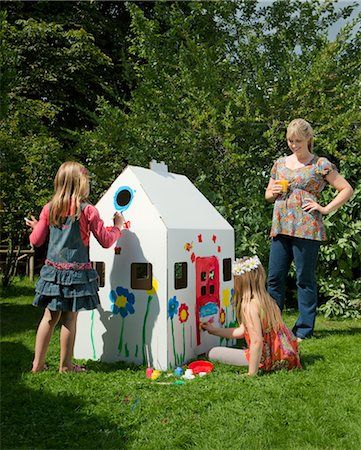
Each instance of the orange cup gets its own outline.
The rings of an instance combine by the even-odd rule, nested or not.
[[[281,185],[282,187],[282,192],[287,192],[288,188],[288,180],[284,179],[280,179],[282,180],[277,180],[277,183]]]

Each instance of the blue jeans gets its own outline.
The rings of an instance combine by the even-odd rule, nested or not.
[[[312,336],[315,322],[318,297],[317,296],[316,269],[318,253],[321,243],[320,241],[305,239],[282,235],[279,235],[272,239],[269,261],[268,286],[268,292],[272,298],[276,301],[281,311],[283,311],[287,277],[292,262],[294,259],[296,270],[299,316],[292,331],[298,337],[303,339]]]

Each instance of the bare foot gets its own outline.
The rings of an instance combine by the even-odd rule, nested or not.
[[[300,343],[304,340],[302,338],[298,337],[297,338],[297,343]]]
[[[48,370],[48,368],[47,364],[42,365],[44,366],[33,366],[31,372],[33,373],[37,373],[42,372]]]
[[[61,373],[74,372],[87,372],[87,370],[84,366],[76,364],[74,365],[72,365],[72,367],[70,369],[66,367],[64,367],[61,369],[59,369],[60,374]]]

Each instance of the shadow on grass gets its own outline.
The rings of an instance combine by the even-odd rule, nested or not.
[[[325,359],[325,357],[321,355],[311,355],[313,354],[303,355],[301,351],[300,357],[300,361],[303,368],[304,369],[305,369],[309,366],[311,366],[316,363]]]
[[[333,335],[342,336],[348,336],[361,335],[361,327],[357,328],[355,327],[351,327],[353,328],[341,329],[329,329],[319,330],[315,331],[313,338],[316,339],[323,339]]]
[[[43,314],[43,309],[34,307],[30,304],[26,305],[13,304],[9,302],[0,304],[1,330],[1,337],[29,330],[36,330],[37,327]]]
[[[141,366],[130,363],[121,362],[121,361],[109,363],[99,361],[87,360],[85,363],[87,369],[96,372],[101,373],[99,372],[108,373],[115,372],[120,370],[124,371],[135,372],[144,371],[145,373],[146,368],[145,366]]]
[[[46,391],[46,387],[51,382],[54,375],[46,372],[34,375],[29,374],[30,377],[36,377],[37,390],[27,387],[24,383],[23,373],[28,371],[27,363],[32,357],[28,349],[19,343],[3,342],[1,348],[2,361],[1,368],[1,425],[2,429],[1,438],[1,449],[34,448],[38,449],[49,448],[55,449],[78,448],[127,448],[128,441],[128,429],[119,425],[123,421],[119,417],[119,424],[112,423],[105,417],[81,411],[87,409],[85,400],[72,392],[52,394]]]
[[[26,279],[22,280],[22,279],[14,282],[14,283],[7,287],[0,286],[0,298],[9,299],[10,302],[12,298],[13,299],[17,299],[19,297],[24,296],[33,297],[35,292],[33,283]]]

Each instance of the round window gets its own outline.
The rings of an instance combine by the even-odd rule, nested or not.
[[[116,210],[121,211],[125,211],[130,205],[133,199],[134,195],[133,190],[129,187],[125,186],[121,186],[117,191],[114,196],[114,205]]]

